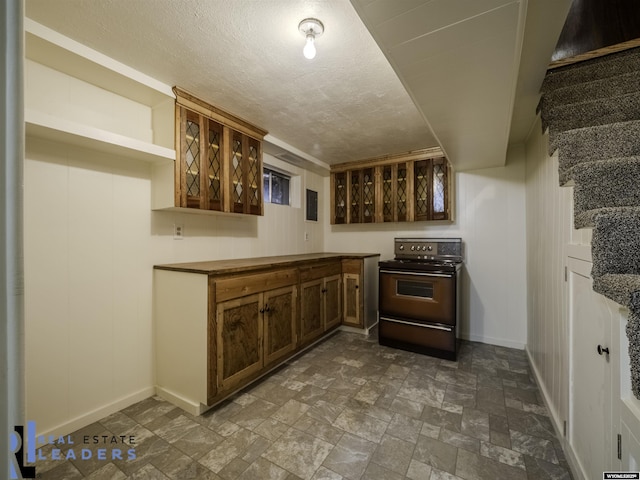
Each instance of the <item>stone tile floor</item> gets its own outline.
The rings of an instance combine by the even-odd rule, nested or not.
[[[380,346],[375,337],[367,338],[354,333],[340,332],[203,415],[195,417],[155,396],[144,400],[72,434],[73,445],[46,445],[42,459],[35,464],[40,479],[110,479],[297,480],[378,480],[422,480],[571,479],[567,464],[523,351],[463,341],[457,363]],[[62,457],[74,446],[78,459],[52,460],[52,448],[60,448]],[[91,452],[91,459],[80,459],[80,447]],[[133,436],[135,445],[126,445],[119,436]],[[127,459],[127,449],[135,446],[135,459]],[[104,434],[110,443],[91,443],[95,435],[101,441]],[[114,449],[122,450],[121,459],[112,459]],[[102,448],[105,459],[97,456]]]

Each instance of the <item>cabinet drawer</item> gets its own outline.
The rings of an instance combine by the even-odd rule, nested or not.
[[[341,272],[341,265],[340,261],[336,261],[329,263],[325,263],[308,267],[302,267],[300,270],[300,278],[301,282],[309,281],[335,275],[339,275]]]
[[[343,259],[342,262],[342,273],[362,274],[361,273],[362,266],[364,261],[356,259]]]
[[[260,273],[223,278],[215,281],[215,294],[216,302],[221,302],[227,300],[296,284],[298,281],[297,269],[284,269]]]

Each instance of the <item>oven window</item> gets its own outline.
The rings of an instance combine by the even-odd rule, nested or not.
[[[396,290],[398,295],[416,297],[429,299],[433,299],[433,289],[434,291],[433,283],[427,282],[421,282],[405,280],[397,280],[396,285]]]

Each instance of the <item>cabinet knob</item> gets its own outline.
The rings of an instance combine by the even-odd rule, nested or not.
[[[270,307],[267,305],[269,304],[265,305],[264,311],[266,312],[270,312]]]
[[[600,345],[597,346],[597,351],[599,355],[601,355],[605,354],[609,355],[609,347],[605,348]]]
[[[355,289],[359,289],[359,285],[355,285]]]
[[[321,291],[322,293],[326,293],[327,291],[327,289],[323,288]]]

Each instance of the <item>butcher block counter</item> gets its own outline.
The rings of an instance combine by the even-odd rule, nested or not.
[[[380,254],[326,253],[307,254],[167,264],[154,266],[154,326],[156,362],[156,390],[159,395],[193,414],[198,415],[271,370],[339,329],[347,329],[365,334],[377,323],[377,265]]]

